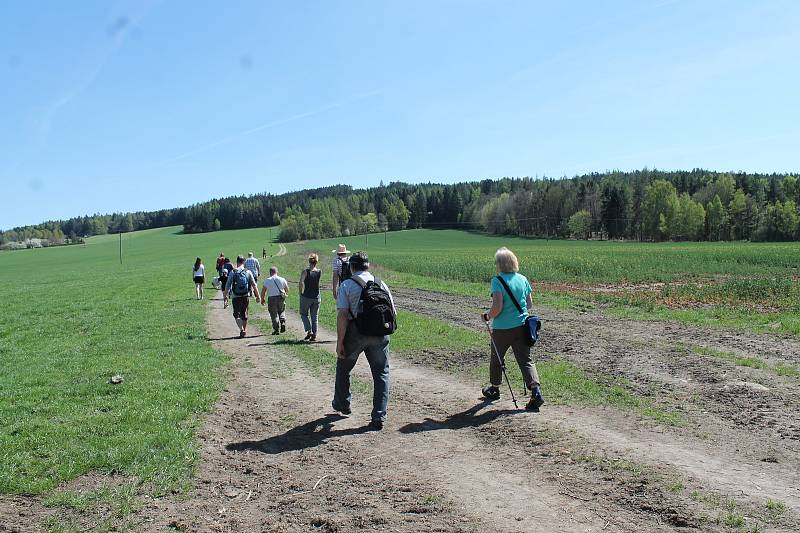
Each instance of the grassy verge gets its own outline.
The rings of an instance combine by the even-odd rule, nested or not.
[[[197,457],[195,434],[200,415],[211,407],[221,387],[224,356],[214,351],[207,342],[205,302],[195,300],[190,266],[198,254],[206,260],[208,282],[213,275],[213,259],[220,250],[259,248],[260,237],[255,231],[206,235],[181,235],[175,227],[122,235],[123,265],[119,261],[119,236],[92,237],[86,245],[22,251],[0,254],[0,271],[14,273],[0,287],[0,298],[6,306],[0,320],[0,428],[0,492],[41,496],[42,504],[90,514],[94,523],[127,515],[137,505],[135,496],[145,491],[154,495],[186,491]],[[75,517],[56,515],[47,526],[57,529]],[[91,473],[96,474],[74,483],[80,490],[67,489],[65,483]],[[122,376],[125,382],[113,386],[108,380],[114,373]],[[114,477],[115,488],[104,488],[103,481]]]
[[[741,356],[731,352],[716,349],[702,346],[690,346],[689,349],[696,354],[713,357],[731,362],[737,366],[766,370],[773,372],[778,375],[792,377],[800,377],[800,369],[790,365],[784,364],[779,364],[773,365],[759,358]]]

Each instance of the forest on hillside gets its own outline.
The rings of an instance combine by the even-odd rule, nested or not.
[[[792,174],[723,173],[697,169],[690,171],[645,170],[597,173],[559,179],[508,178],[451,184],[410,184],[398,182],[367,189],[356,189],[343,185],[273,195],[267,194],[224,198],[169,210],[78,217],[0,232],[0,246],[36,238],[55,244],[92,235],[123,232],[182,224],[186,233],[280,225],[279,240],[289,241],[415,228],[448,227],[473,229],[499,234],[561,238],[593,238],[655,240],[800,240],[800,184]]]

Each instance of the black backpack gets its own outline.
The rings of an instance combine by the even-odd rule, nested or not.
[[[340,258],[337,259],[340,261],[340,270],[339,279],[340,283],[348,279],[352,279],[352,274],[350,265],[349,260],[345,260]]]
[[[359,284],[362,288],[359,304],[360,312],[355,318],[350,310],[350,314],[354,319],[357,329],[362,335],[371,336],[380,336],[391,335],[397,328],[396,315],[388,292],[384,290],[378,277],[365,283],[360,279],[353,277],[353,281]]]

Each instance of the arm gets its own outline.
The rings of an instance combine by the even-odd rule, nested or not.
[[[339,276],[337,272],[334,269],[333,273],[332,282],[332,290],[334,298],[335,300],[338,296]]]
[[[339,359],[346,359],[346,354],[344,350],[344,343],[345,335],[349,321],[348,309],[339,309],[337,312],[337,337],[336,354]]]
[[[266,294],[267,290],[266,287],[262,286],[261,293],[261,304],[264,305],[266,304]]]
[[[251,273],[248,273],[248,277],[251,289],[252,289],[255,296],[256,302],[260,302],[261,301],[259,297],[258,287],[256,283],[254,278]]]
[[[501,312],[503,308],[503,294],[500,292],[493,292],[492,295],[492,305],[490,309],[487,313],[484,313],[485,320],[492,319],[498,316]]]
[[[533,294],[529,293],[526,298],[526,305],[528,314],[533,314],[533,308],[532,295]]]
[[[299,294],[300,292],[301,296],[304,290],[304,282],[307,274],[307,270],[304,269],[301,274],[298,286],[299,290]]]

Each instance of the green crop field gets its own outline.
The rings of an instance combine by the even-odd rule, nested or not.
[[[206,340],[205,303],[195,300],[190,268],[197,254],[205,260],[210,280],[218,252],[233,253],[262,249],[267,231],[253,230],[182,236],[175,227],[123,235],[123,265],[119,263],[117,235],[94,237],[83,245],[0,253],[0,299],[5,303],[0,322],[0,428],[0,493],[47,494],[61,483],[93,471],[118,474],[125,479],[124,486],[104,494],[122,508],[132,487],[157,493],[183,489],[197,455],[194,434],[195,415],[211,406],[220,388],[222,356],[213,351]],[[125,381],[118,386],[107,383],[112,374],[121,374]],[[70,497],[51,493],[50,503]]]
[[[673,319],[692,323],[771,330],[800,334],[800,243],[644,243],[541,240],[491,236],[452,230],[409,230],[400,232],[306,242],[304,250],[320,250],[327,257],[338,241],[346,243],[351,250],[367,249],[371,259],[403,285],[474,295],[486,295],[486,282],[494,274],[493,253],[499,246],[508,246],[520,257],[521,271],[533,282],[538,304],[558,307],[600,304],[615,313],[641,319]]]

